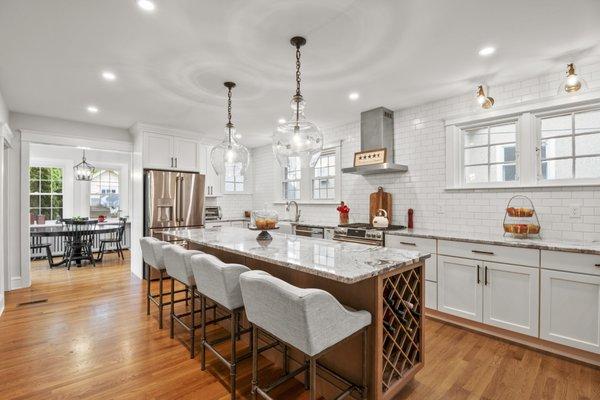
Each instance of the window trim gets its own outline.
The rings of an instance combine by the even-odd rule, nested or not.
[[[122,206],[121,202],[122,198],[121,189],[122,185],[121,180],[121,173],[120,169],[116,168],[106,167],[98,167],[95,171],[111,171],[117,174],[118,178],[117,184],[118,190],[119,200],[119,210],[122,210]],[[91,206],[92,208],[91,202],[92,196],[102,195],[104,193],[92,193],[92,186],[93,178],[89,183],[87,198],[88,206],[88,216],[91,217],[92,213]],[[101,174],[99,172],[98,176]],[[110,194],[112,193],[107,193]]]
[[[334,201],[338,198],[337,192],[339,181],[337,171],[338,169],[339,159],[335,148],[329,148],[321,151],[321,156],[328,156],[333,155],[335,159],[335,171],[334,175],[330,175],[324,176],[317,178],[315,172],[316,167],[311,167],[310,170],[311,175],[310,178],[310,199],[313,201]],[[318,180],[327,179],[331,179],[332,177],[334,180],[334,195],[333,199],[314,199],[314,182]]]
[[[336,160],[336,173],[335,198],[326,200],[315,200],[312,196],[312,181],[314,174],[314,168],[308,167],[302,167],[300,185],[301,191],[299,200],[293,200],[300,204],[338,204],[341,198],[341,189],[342,179],[341,166],[342,162],[341,157],[341,142],[337,141],[324,144],[323,154],[330,151],[335,152]],[[284,174],[283,168],[279,164],[274,158],[275,174],[275,180],[279,183],[275,185],[275,195],[273,204],[284,204],[288,201],[283,196],[282,186]]]
[[[52,217],[54,208],[52,205],[52,201],[50,207],[42,207],[41,204],[41,196],[51,196],[51,202],[52,200],[52,196],[56,196],[60,195],[62,198],[62,207],[56,207],[56,209],[61,209],[61,218],[64,218],[65,210],[65,170],[62,166],[50,165],[39,165],[30,165],[28,172],[29,185],[31,185],[30,172],[32,168],[61,169],[61,193],[52,191],[48,192],[31,192],[29,189],[29,205],[28,209],[30,214],[32,212],[33,208],[30,203],[31,201],[31,196],[38,196],[40,203],[36,211],[40,212],[35,215],[40,215],[41,211],[42,208],[50,208],[50,218],[46,219],[49,221],[53,221]],[[41,182],[41,179],[36,180]],[[50,182],[54,182],[51,179]]]
[[[538,179],[538,171],[541,165],[538,153],[540,131],[538,121],[540,117],[569,114],[575,112],[590,111],[600,109],[600,90],[567,96],[560,96],[542,101],[522,103],[511,108],[496,110],[474,118],[463,117],[445,120],[446,136],[446,191],[455,191],[481,189],[537,188],[550,187],[567,187],[600,186],[600,178],[589,178],[545,181]],[[464,184],[462,180],[462,161],[463,153],[461,138],[461,131],[467,128],[496,124],[511,119],[519,119],[518,136],[518,151],[519,161],[517,171],[519,177],[518,181],[477,184]]]
[[[246,176],[245,175],[241,175],[242,179],[242,181],[240,182],[235,179],[236,175],[235,174],[235,169],[234,171],[234,176],[233,174],[234,180],[232,181],[228,181],[227,178],[227,173],[223,174],[223,193],[230,194],[247,194],[247,187],[248,181]],[[231,191],[226,189],[227,187],[227,183],[233,183],[235,189],[236,184],[242,183],[243,190],[239,191],[235,190]]]

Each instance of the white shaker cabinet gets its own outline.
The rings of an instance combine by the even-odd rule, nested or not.
[[[437,276],[438,282],[438,310],[443,312],[479,322],[482,322],[483,306],[483,286],[481,283],[483,268],[483,264],[481,261],[445,256],[438,256],[438,272]]]
[[[205,191],[205,197],[216,197],[221,196],[222,192],[221,189],[222,185],[221,184],[222,178],[218,175],[214,169],[210,160],[210,156],[212,148],[213,147],[207,146],[203,148],[206,153],[206,175],[205,180],[206,184]]]
[[[205,156],[201,152],[199,143],[194,140],[162,133],[150,132],[144,132],[143,143],[143,164],[144,168],[150,168],[194,172],[198,172],[201,170],[200,165],[202,160]]]
[[[591,352],[600,353],[600,276],[541,269],[540,338]],[[574,254],[570,255],[574,258],[578,256]]]
[[[202,156],[200,153],[200,147],[197,141],[175,137],[173,139],[173,146],[174,150],[173,153],[175,164],[175,168],[179,170],[186,171],[197,172],[201,170],[200,163]]]
[[[510,265],[498,263],[484,262],[481,279],[483,286],[483,322],[487,324],[532,336],[538,337],[539,275],[539,268]]]

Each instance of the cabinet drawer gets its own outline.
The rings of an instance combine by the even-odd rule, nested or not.
[[[535,267],[539,267],[539,250],[519,248],[507,246],[490,245],[484,244],[466,242],[443,240],[438,240],[438,254],[487,261],[497,262]]]
[[[392,235],[385,235],[385,243],[386,247],[399,248],[410,250],[418,251],[424,253],[436,253],[436,239],[421,238],[408,236]]]
[[[428,308],[432,309],[437,310],[437,283],[435,282],[426,281],[425,284],[425,307]]]
[[[541,264],[542,268],[550,269],[595,275],[600,275],[600,255],[594,255],[555,251],[541,250]]]

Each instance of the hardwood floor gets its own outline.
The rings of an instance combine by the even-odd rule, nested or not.
[[[154,306],[150,317],[146,316],[143,283],[129,273],[129,260],[119,262],[114,254],[109,254],[97,268],[88,267],[48,270],[42,261],[32,268],[33,287],[8,293],[5,313],[0,318],[0,399],[228,399],[228,371],[210,354],[208,371],[200,371],[198,358],[191,360],[187,349],[177,340],[168,339],[168,322],[162,331],[158,329]],[[426,366],[397,398],[404,399],[600,399],[600,370],[534,351],[485,336],[427,319],[425,326]],[[238,398],[248,399],[251,366],[248,359],[242,363],[238,371]],[[307,399],[301,385],[292,382],[274,394],[279,399]],[[263,358],[261,377],[268,379],[280,373]],[[182,330],[177,330],[181,339],[185,338]],[[34,304],[20,304],[32,301],[42,301]],[[226,355],[228,346],[224,343],[223,351]]]

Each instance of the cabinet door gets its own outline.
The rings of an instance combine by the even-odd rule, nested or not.
[[[175,159],[175,168],[182,171],[199,172],[200,170],[199,160],[200,160],[199,143],[193,140],[175,137],[173,141],[174,149],[173,155]]]
[[[173,156],[173,136],[151,133],[144,133],[143,163],[145,168],[174,169]]]
[[[483,322],[495,326],[528,335],[538,337],[539,278],[539,268],[516,266],[498,263],[485,262],[483,273]]]
[[[208,160],[206,170],[206,188],[205,193],[207,197],[215,197],[221,195],[221,183],[222,177],[218,176],[212,165],[210,161],[210,155],[212,147],[207,148]]]
[[[438,310],[444,312],[468,319],[480,322],[482,321],[482,299],[483,285],[481,280],[483,271],[483,264],[481,261],[444,256],[438,256]]]
[[[592,352],[600,353],[600,276],[596,276],[541,269],[540,338],[585,350]]]

